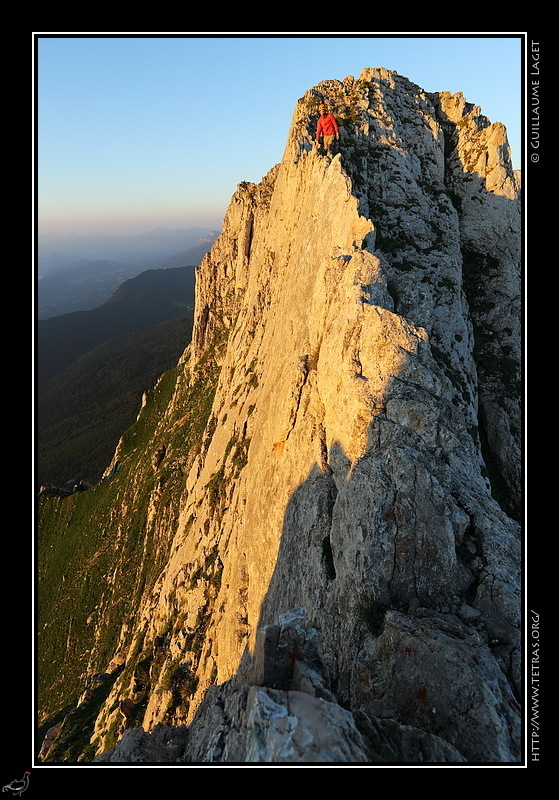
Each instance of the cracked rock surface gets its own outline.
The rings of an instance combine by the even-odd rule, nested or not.
[[[99,715],[92,741],[101,760],[135,760],[140,745],[153,755],[169,735],[169,761],[375,761],[489,763],[520,760],[520,393],[520,212],[518,175],[511,170],[505,131],[458,95],[429,93],[388,69],[366,69],[359,77],[321,82],[297,102],[283,160],[258,184],[241,183],[233,196],[221,234],[197,272],[194,337],[181,362],[185,382],[211,360],[219,373],[203,444],[185,475],[180,511],[165,564],[123,636],[123,651],[151,657],[150,687],[138,730],[127,730],[116,749],[111,738],[119,702],[136,694],[139,671],[129,660]],[[318,104],[326,100],[342,121],[339,151],[330,161],[313,144]],[[165,452],[166,465],[178,458],[176,438]],[[152,520],[162,494],[151,495]],[[179,404],[180,381],[168,407]],[[160,444],[169,444],[162,418]]]

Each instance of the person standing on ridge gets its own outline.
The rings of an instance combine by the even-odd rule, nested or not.
[[[334,139],[339,140],[339,128],[336,120],[333,114],[328,111],[326,105],[322,104],[319,106],[320,116],[318,120],[316,132],[316,141],[318,146],[321,136],[323,139],[323,146],[327,156],[332,156],[332,146]]]

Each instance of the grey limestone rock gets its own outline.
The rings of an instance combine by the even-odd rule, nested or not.
[[[188,727],[188,744],[180,757],[191,761],[292,762],[403,760],[479,763],[518,762],[521,757],[520,696],[521,567],[520,398],[520,186],[511,166],[504,127],[491,123],[460,95],[429,93],[388,69],[367,69],[357,78],[326,81],[309,90],[296,105],[283,159],[259,184],[241,183],[233,196],[221,234],[196,273],[196,313],[192,343],[180,364],[192,381],[211,362],[219,373],[203,444],[185,474],[180,514],[167,561],[143,599],[132,636],[150,654],[160,640],[168,650],[157,649],[159,672],[151,667],[151,688],[142,724],[147,732],[162,724]],[[325,99],[341,121],[340,151],[328,160],[313,145],[318,105]],[[127,669],[105,706],[114,707],[131,692]],[[102,750],[112,712],[100,713],[93,741]],[[172,687],[177,668],[189,675],[187,699]],[[131,760],[144,734],[128,731],[124,738]],[[152,493],[148,521],[154,520],[164,493]],[[165,418],[158,422],[158,444],[166,444]],[[163,465],[169,470],[177,457],[169,447]],[[180,383],[168,407],[179,403]]]

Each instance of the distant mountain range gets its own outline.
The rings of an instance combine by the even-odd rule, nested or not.
[[[38,486],[50,484],[60,487],[82,481],[93,483],[98,481],[110,463],[120,437],[133,423],[139,411],[143,393],[150,390],[162,374],[175,365],[191,338],[193,311],[186,316],[141,329],[106,342],[91,350],[50,381],[39,388],[37,401],[36,474]]]
[[[73,262],[81,260],[108,260],[123,263],[134,263],[148,265],[144,268],[156,266],[148,262],[171,256],[197,247],[207,239],[211,242],[216,238],[216,231],[206,228],[191,228],[187,229],[157,229],[138,235],[119,235],[97,234],[78,235],[49,233],[39,235],[37,240],[38,248],[38,276],[42,277],[52,271],[64,268]]]
[[[93,309],[106,301],[121,283],[149,269],[163,269],[188,265],[197,266],[217,236],[217,232],[204,229],[190,229],[175,231],[156,231],[134,237],[101,236],[91,237],[44,235],[39,238],[37,277],[37,318],[40,320],[76,311]]]
[[[195,267],[189,267],[161,270],[149,270],[123,283],[105,303],[91,310],[74,312],[39,321],[37,325],[37,380],[39,386],[59,373],[84,354],[98,345],[109,340],[186,314],[194,306]]]
[[[97,481],[110,461],[120,435],[134,421],[144,392],[151,389],[161,374],[175,364],[190,341],[193,321],[195,266],[149,270],[123,283],[106,302],[94,309],[67,314],[39,321],[37,325],[36,371],[37,379],[37,475],[39,484],[50,483],[60,485],[70,480]]]
[[[523,210],[521,189],[511,168],[505,126],[491,122],[461,93],[426,91],[392,70],[381,67],[309,88],[296,104],[281,163],[269,170],[259,184],[239,183],[225,217],[223,233],[196,276],[196,319],[188,356],[166,372],[122,437],[106,481],[62,499],[60,491],[42,491],[37,498],[36,573],[36,758],[46,766],[254,765],[261,766],[523,766],[528,760],[524,711],[527,663],[540,665],[537,632],[549,605],[543,598],[531,603],[532,653],[525,659],[523,408],[522,354]],[[331,160],[313,146],[315,110],[321,100],[340,112],[343,145]],[[60,440],[87,426],[104,435],[86,400],[97,379],[90,364],[77,416],[60,426]],[[16,684],[22,670],[18,651],[4,658],[4,684],[20,708],[28,687]],[[115,377],[148,348],[134,338],[115,360]],[[6,609],[25,607],[26,585],[16,595],[6,593]],[[539,554],[534,546],[536,581],[543,591]],[[9,630],[18,646],[25,621]]]

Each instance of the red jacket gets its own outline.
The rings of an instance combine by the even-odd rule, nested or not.
[[[334,116],[330,113],[320,116],[317,126],[316,139],[319,140],[322,135],[330,135],[339,133],[338,125]]]

